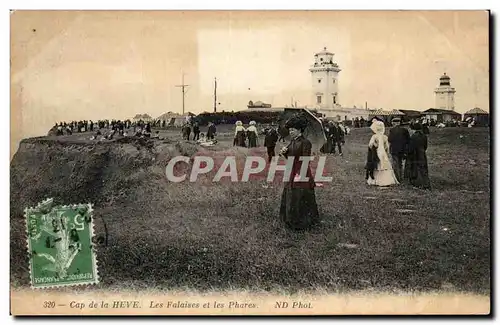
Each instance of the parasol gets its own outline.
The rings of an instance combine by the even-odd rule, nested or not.
[[[309,110],[305,108],[299,109],[286,109],[281,117],[280,122],[280,126],[284,126],[287,121],[293,116],[297,114],[303,114],[307,121],[307,126],[303,133],[304,137],[308,139],[311,143],[312,147],[311,152],[312,155],[320,154],[320,149],[327,141],[322,122],[320,121],[318,117]],[[290,140],[289,135],[285,137],[286,140]]]

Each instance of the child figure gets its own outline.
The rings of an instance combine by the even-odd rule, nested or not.
[[[199,143],[203,143],[207,142],[207,139],[204,133],[200,133],[199,138],[196,142]]]

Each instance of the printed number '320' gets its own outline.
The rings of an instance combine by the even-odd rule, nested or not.
[[[46,308],[54,308],[55,306],[55,302],[53,301],[46,301],[43,303],[43,307]]]

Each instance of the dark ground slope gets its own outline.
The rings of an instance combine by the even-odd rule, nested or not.
[[[114,229],[112,223],[108,226],[106,218],[112,221],[114,217],[125,219],[144,218],[144,214],[149,212],[148,197],[141,201],[136,198],[143,194],[143,187],[157,188],[155,182],[165,185],[164,167],[171,156],[182,154],[191,155],[196,151],[195,146],[170,144],[168,140],[162,141],[123,139],[111,142],[93,143],[78,141],[34,138],[23,140],[11,163],[10,181],[11,185],[11,270],[12,280],[24,284],[28,282],[28,260],[26,256],[26,238],[23,212],[26,207],[34,207],[44,199],[53,198],[55,205],[86,203],[93,203],[95,212],[94,221],[101,251],[115,240],[114,235],[121,229]],[[105,259],[100,266],[105,267]]]

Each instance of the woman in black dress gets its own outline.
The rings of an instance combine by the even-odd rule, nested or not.
[[[237,120],[236,125],[234,138],[233,145],[242,147],[246,147],[246,130],[243,126],[242,122]]]
[[[257,147],[257,143],[258,133],[256,126],[256,122],[254,121],[250,121],[249,126],[246,130],[247,132],[248,143],[250,148],[254,148]]]
[[[411,185],[418,188],[427,189],[431,188],[428,171],[428,165],[426,153],[428,142],[427,136],[424,134],[422,126],[419,122],[413,125],[414,132],[410,137],[408,154],[407,159],[408,166],[406,168],[408,169],[407,176]]]
[[[311,156],[311,142],[302,135],[307,125],[307,121],[302,114],[291,118],[284,126],[289,130],[291,138],[291,143],[280,152],[285,158],[294,157],[292,168],[290,175],[289,181],[285,183],[281,201],[280,214],[280,218],[289,229],[296,230],[304,230],[309,228],[319,222],[319,214],[315,194],[315,182],[310,167],[308,167],[306,176],[309,180],[305,181],[298,180],[301,168],[303,162],[298,159],[302,156]]]

